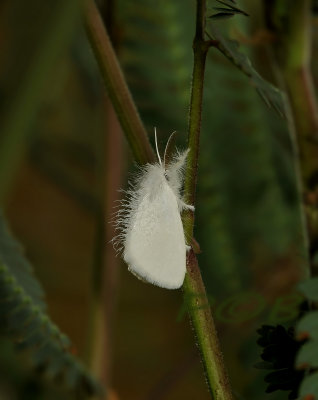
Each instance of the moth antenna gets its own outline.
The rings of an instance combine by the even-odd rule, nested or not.
[[[167,163],[167,157],[169,157],[168,151],[169,152],[170,145],[172,141],[175,137],[176,131],[173,131],[170,136],[167,142],[164,153],[164,166],[166,169]]]
[[[154,127],[155,138],[155,142],[156,150],[160,166],[162,166],[162,162],[160,156],[158,148],[157,137],[156,127]]]

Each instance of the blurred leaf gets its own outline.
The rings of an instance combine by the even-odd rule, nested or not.
[[[19,7],[25,10],[24,21],[31,25],[30,34],[28,25],[26,38],[22,37],[21,52],[24,57],[17,58],[13,57],[11,69],[19,74],[10,80],[18,82],[7,89],[9,97],[6,102],[7,107],[2,112],[0,159],[1,159],[0,182],[0,200],[3,198],[23,151],[25,139],[37,110],[41,104],[41,98],[46,95],[43,90],[44,85],[54,72],[54,65],[61,52],[69,43],[74,31],[75,26],[79,22],[80,10],[79,2],[75,0],[63,1],[64,0],[40,2],[34,0],[21,5],[13,1],[13,11],[19,11]],[[24,52],[23,45],[24,41],[28,51]]]
[[[316,340],[310,340],[310,341],[304,344],[299,351],[296,358],[296,367],[303,367],[305,368],[310,366],[313,367],[318,367],[318,341]]]
[[[204,279],[209,291],[224,296],[225,290],[230,290],[232,294],[241,290],[239,285],[244,285],[250,278],[251,271],[245,266],[253,263],[251,257],[255,250],[254,246],[264,246],[264,254],[273,258],[266,261],[274,267],[275,257],[287,253],[298,234],[298,224],[294,189],[295,185],[288,143],[288,136],[284,121],[265,108],[252,87],[248,85],[245,76],[221,55],[212,50],[207,61],[204,112],[203,112],[201,145],[203,150],[200,154],[200,166],[198,184],[198,196],[200,206],[197,211],[198,224],[196,236],[204,253],[201,266],[204,271]],[[265,274],[273,275],[276,267],[269,273],[267,266],[261,273],[261,261],[257,259],[259,279],[263,282]],[[283,174],[283,184],[279,181],[278,171]],[[286,270],[286,277],[291,271],[291,264]],[[284,139],[283,145],[277,140],[278,136]],[[282,166],[283,155],[286,157],[286,165]],[[277,152],[278,163],[276,165],[274,151]],[[231,19],[231,26],[236,24],[235,19]],[[285,194],[285,186],[289,189],[290,193]],[[219,265],[217,272],[212,265]],[[255,165],[262,165],[262,168],[255,168]],[[275,126],[268,125],[274,120]]]
[[[318,277],[313,278],[306,280],[308,281],[301,282],[298,286],[299,289],[309,300],[314,301],[318,301]]]
[[[300,387],[299,397],[304,400],[314,400],[314,399],[318,398],[318,372],[315,373],[310,375],[305,378],[302,383]],[[309,398],[310,395],[314,397]],[[305,398],[305,396],[309,396],[306,399]]]
[[[263,79],[253,67],[249,58],[244,54],[238,50],[239,45],[236,41],[225,38],[211,22],[209,25],[209,33],[212,39],[217,41],[216,48],[221,52],[238,68],[246,75],[250,78],[252,84],[258,93],[267,105],[269,107],[273,107],[280,116],[285,116],[284,105],[282,94],[275,86]]]
[[[44,372],[48,371],[47,377],[53,379],[58,378],[70,388],[86,394],[100,393],[100,387],[92,378],[82,365],[69,351],[70,341],[56,326],[45,312],[45,305],[42,300],[43,292],[40,285],[32,273],[32,269],[27,260],[23,258],[20,245],[9,234],[3,218],[1,218],[0,225],[0,332],[14,343],[19,350],[29,350],[29,357],[34,368]]]
[[[221,13],[216,14],[209,17],[210,18],[218,18],[218,16],[230,14],[229,16],[232,16],[236,14],[239,14],[247,16],[249,15],[244,11],[235,6],[234,7],[235,2],[231,0],[228,1],[224,0],[215,0],[219,3],[227,7],[214,7],[212,8],[218,11],[221,11]]]
[[[216,14],[215,14],[209,17],[209,18],[214,19],[219,19],[232,17],[236,14],[229,12],[221,12]]]
[[[45,304],[43,301],[43,290],[40,284],[33,276],[33,269],[31,265],[23,255],[21,245],[13,239],[9,232],[4,219],[0,213],[0,260],[1,264],[10,266],[11,271],[18,283],[29,295],[34,303],[43,310],[46,308]]]
[[[186,128],[189,97],[189,82],[191,77],[192,55],[188,43],[193,39],[191,30],[193,23],[192,12],[193,3],[188,1],[186,7],[181,3],[164,0],[159,3],[152,3],[146,0],[140,0],[136,2],[128,2],[124,0],[119,0],[118,7],[121,17],[121,24],[125,26],[120,55],[126,77],[143,120],[148,127],[153,131],[153,126],[157,124],[159,140],[164,130],[170,135],[172,130],[184,132]],[[160,121],[160,126],[156,123]]]
[[[318,311],[310,311],[300,320],[296,328],[296,334],[299,339],[310,339],[305,343],[304,343],[298,352],[296,358],[296,366],[307,370],[307,373],[301,384],[299,393],[300,397],[307,396],[306,399],[314,399],[318,394],[318,375],[317,371],[318,363]],[[301,283],[299,286],[300,291],[310,300],[317,300],[317,296],[318,282],[317,278],[313,278]]]
[[[313,339],[318,339],[318,311],[312,311],[305,315],[299,322],[296,328],[296,333],[297,337],[306,337],[308,336]]]
[[[257,365],[258,368],[267,370],[272,369],[273,371],[265,375],[265,380],[268,384],[266,391],[266,393],[271,393],[278,390],[290,391],[288,398],[293,399],[297,398],[298,389],[304,375],[304,371],[295,370],[294,365],[295,356],[301,344],[294,339],[293,329],[287,329],[280,325],[274,326],[268,325],[264,325],[256,331],[261,335],[257,343],[263,348],[261,358],[266,362]]]

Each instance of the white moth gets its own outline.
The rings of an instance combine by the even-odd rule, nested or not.
[[[128,265],[128,269],[139,278],[160,287],[170,289],[176,289],[182,286],[186,271],[186,254],[187,248],[180,214],[183,209],[195,210],[193,206],[185,204],[181,197],[181,189],[183,181],[183,168],[188,152],[177,153],[169,164],[167,160],[167,150],[172,134],[168,141],[164,155],[164,159],[162,163],[158,149],[156,131],[155,129],[155,138],[158,163],[147,164],[143,167],[133,183],[130,190],[126,191],[127,198],[121,202],[121,207],[117,214],[115,224],[120,233],[113,240],[117,249],[122,250],[124,260]]]

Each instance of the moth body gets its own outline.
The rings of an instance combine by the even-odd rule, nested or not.
[[[169,289],[176,289],[182,286],[186,271],[186,254],[187,248],[180,213],[185,208],[193,210],[193,206],[187,205],[183,202],[180,192],[182,185],[183,176],[182,172],[188,151],[176,156],[168,166],[162,164],[159,156],[159,163],[149,164],[142,168],[131,189],[127,191],[128,197],[117,215],[116,225],[120,232],[115,239],[115,244],[120,245],[123,252],[123,258],[128,265],[128,269],[139,278],[158,286]]]

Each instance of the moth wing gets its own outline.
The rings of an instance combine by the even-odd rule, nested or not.
[[[141,200],[132,217],[132,224],[126,236],[124,247],[124,259],[129,266],[129,270],[139,277],[151,283],[164,288],[171,289],[178,289],[183,283],[186,270],[186,247],[183,228],[176,197],[173,191],[165,181],[156,196],[146,195]]]

